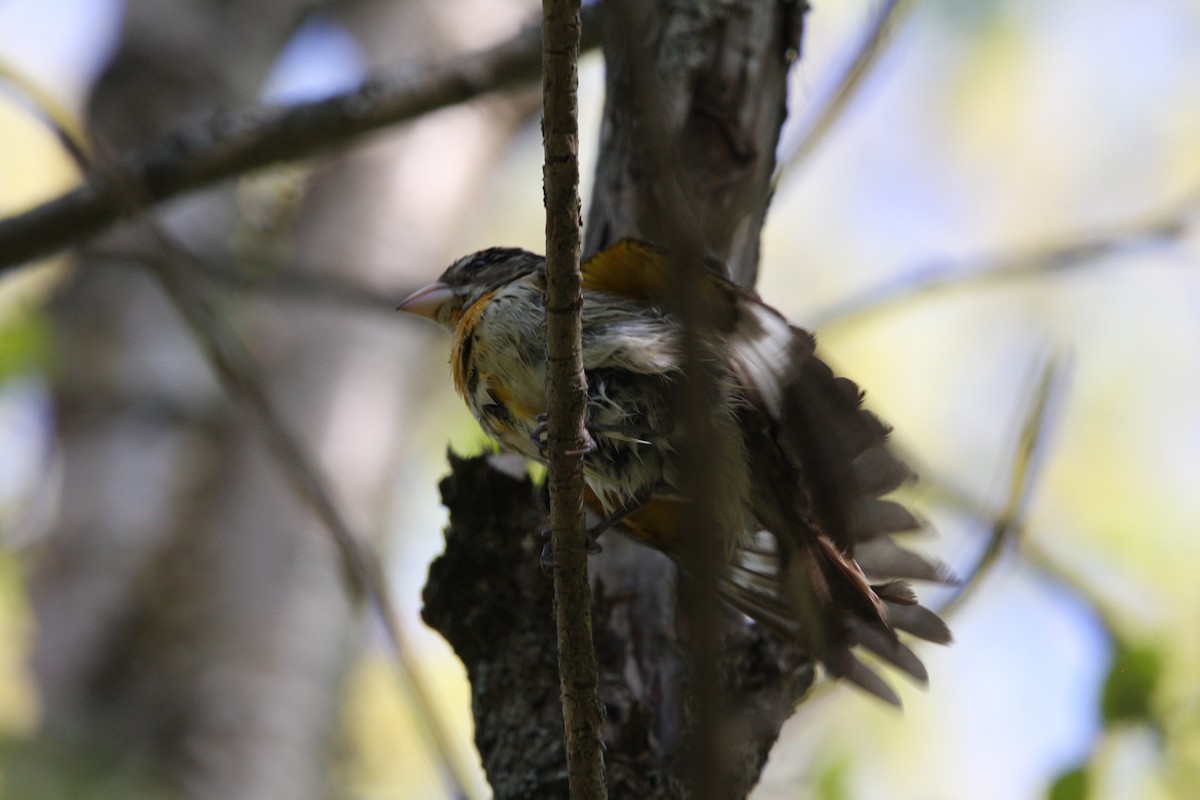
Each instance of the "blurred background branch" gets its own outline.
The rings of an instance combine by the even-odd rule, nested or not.
[[[958,503],[981,522],[990,526],[990,531],[977,560],[958,576],[953,594],[939,607],[939,613],[948,615],[965,602],[971,592],[977,591],[986,575],[1006,552],[1015,551],[1019,548],[1039,476],[1051,445],[1054,424],[1061,418],[1070,366],[1066,358],[1056,354],[1046,358],[1031,388],[1010,459],[1007,497],[1002,507],[995,509],[985,508],[981,500],[960,488],[954,488],[945,476],[925,475],[932,491],[943,499]]]
[[[861,90],[863,82],[876,68],[880,56],[888,45],[889,38],[906,22],[914,4],[911,0],[886,0],[872,11],[859,36],[859,42],[845,55],[844,62],[827,83],[825,92],[809,103],[797,125],[793,127],[780,146],[781,151],[772,181],[773,191],[799,171],[834,128],[857,93]]]
[[[530,26],[507,41],[482,51],[402,69],[370,79],[357,89],[325,99],[279,108],[261,107],[176,130],[147,148],[129,153],[88,178],[82,186],[15,217],[0,220],[0,271],[83,240],[150,205],[260,168],[316,155],[369,133],[487,93],[535,81],[541,64],[540,27]],[[596,46],[596,38],[584,41],[583,47]]]
[[[858,322],[906,303],[943,292],[963,288],[982,289],[997,283],[1056,276],[1075,270],[1098,267],[1108,257],[1140,248],[1168,248],[1179,245],[1200,224],[1200,191],[1193,191],[1166,208],[1149,214],[1141,210],[1129,219],[1110,222],[1101,230],[1067,237],[1056,243],[965,259],[941,260],[914,267],[896,269],[894,278],[878,284],[819,313],[815,319],[821,329]]]

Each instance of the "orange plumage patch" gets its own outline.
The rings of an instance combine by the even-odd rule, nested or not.
[[[634,239],[623,239],[592,256],[581,265],[583,291],[600,291],[615,294],[659,308],[669,308],[677,296],[670,258],[666,252],[650,244]],[[713,325],[722,332],[730,332],[736,314],[735,303],[740,290],[714,269],[705,269],[699,290],[702,307]]]
[[[638,538],[667,553],[677,552],[682,533],[683,503],[659,498],[654,498],[624,519],[624,524],[635,532]]]
[[[604,249],[584,262],[581,267],[584,291],[602,291],[620,295],[654,305],[665,303],[671,295],[670,261],[666,253],[646,243],[631,239],[624,239]]]
[[[681,502],[660,498],[652,498],[623,519],[621,524],[630,530],[636,539],[653,548],[670,554],[678,551],[678,545],[681,538],[683,506]],[[585,499],[590,508],[603,517],[607,515],[593,490],[588,486],[585,492]]]
[[[493,400],[514,412],[522,419],[531,420],[536,418],[544,412],[544,408],[531,406],[518,400],[513,392],[502,382],[494,379],[489,384],[488,391]]]
[[[494,291],[484,296],[462,312],[455,334],[454,345],[451,349],[451,371],[456,391],[469,403],[467,388],[475,329],[479,319],[489,301],[496,292]]]

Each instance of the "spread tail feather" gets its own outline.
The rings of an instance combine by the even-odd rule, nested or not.
[[[888,702],[898,704],[896,693],[851,651],[859,646],[922,684],[928,676],[918,656],[897,638],[897,629],[940,644],[950,641],[949,628],[932,612],[920,606],[909,586],[898,578],[948,580],[949,572],[940,564],[895,544],[892,534],[920,529],[923,523],[903,505],[882,497],[913,478],[911,471],[887,446],[889,427],[862,406],[862,394],[853,382],[837,376],[816,356],[814,339],[747,294],[730,345],[745,401],[739,417],[753,473],[751,505],[765,532],[748,538],[736,556],[721,590],[733,605],[789,639],[822,663],[832,676],[845,679]]]
[[[718,588],[729,604],[784,638],[797,643],[806,652],[821,662],[831,676],[849,681],[885,701],[898,705],[898,697],[872,669],[854,656],[851,649],[860,646],[922,685],[929,677],[918,656],[895,635],[897,630],[935,643],[946,644],[951,640],[949,629],[935,613],[917,604],[911,590],[903,581],[895,580],[879,585],[868,585],[865,580],[847,580],[834,595],[852,591],[864,595],[856,602],[819,604],[805,575],[781,569],[780,560],[767,532],[758,532],[739,551]],[[825,567],[823,576],[845,574],[845,567]],[[878,616],[866,612],[867,607],[882,609]]]

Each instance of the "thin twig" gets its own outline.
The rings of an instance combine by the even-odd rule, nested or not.
[[[198,275],[231,291],[268,297],[279,297],[343,307],[347,310],[386,314],[389,320],[395,321],[397,301],[417,289],[416,285],[389,290],[376,288],[364,282],[340,276],[321,268],[302,271],[294,268],[276,269],[265,260],[260,265],[253,259],[222,260],[213,256],[206,256],[205,260],[195,259],[194,265]],[[123,247],[86,246],[82,253],[88,257],[112,262],[115,266],[130,262],[138,264],[153,256],[144,251]]]
[[[559,670],[570,794],[575,800],[602,800],[607,797],[601,728],[603,712],[598,693],[598,671],[592,629],[592,595],[588,579],[585,521],[583,505],[583,456],[588,437],[584,424],[588,385],[583,369],[581,332],[582,280],[580,272],[581,228],[579,188],[577,91],[580,24],[579,0],[543,0],[543,121],[545,148],[544,184],[546,212],[546,280],[549,474]]]
[[[680,562],[687,574],[679,586],[679,604],[687,629],[686,712],[692,715],[683,752],[683,776],[689,798],[708,800],[732,796],[735,778],[727,744],[731,723],[729,693],[722,681],[722,662],[728,657],[722,646],[723,612],[713,587],[717,585],[730,531],[720,530],[714,521],[722,517],[715,506],[722,480],[712,448],[721,444],[714,425],[718,397],[716,367],[705,345],[710,323],[702,298],[700,265],[705,263],[704,235],[695,208],[686,194],[673,123],[668,110],[673,99],[664,80],[649,77],[631,86],[633,108],[645,133],[639,144],[653,191],[654,204],[646,214],[645,222],[671,254],[670,275],[671,312],[680,320],[681,375],[672,399],[672,411],[688,434],[678,455],[682,466],[681,491],[689,500],[681,506],[679,530],[687,532],[687,547],[681,547]],[[658,54],[644,45],[629,48],[632,75],[656,76]],[[634,37],[632,17],[624,32]]]
[[[904,301],[953,289],[1058,275],[1092,265],[1102,258],[1135,248],[1174,245],[1197,226],[1200,209],[1200,190],[1195,190],[1161,212],[1107,227],[1103,231],[1082,234],[1062,242],[1032,247],[1022,252],[1008,252],[962,260],[938,261],[900,271],[895,279],[877,284],[816,314],[812,322],[815,328],[827,330],[837,325],[861,321],[873,315],[898,306]]]
[[[298,497],[307,505],[331,536],[354,596],[367,602],[380,622],[389,654],[406,695],[415,706],[418,722],[436,754],[449,791],[454,798],[468,798],[466,772],[426,688],[418,675],[406,640],[402,632],[378,557],[368,541],[354,530],[337,505],[325,477],[278,413],[257,376],[256,362],[193,279],[197,259],[156,226],[151,226],[154,236],[169,253],[162,257],[139,256],[163,285],[174,306],[191,329],[226,393],[251,416],[271,455]]]
[[[677,765],[673,771],[684,793],[693,799],[742,797],[749,792],[791,702],[778,714],[750,710],[764,700],[763,685],[732,682],[748,643],[724,613],[713,587],[726,562],[728,537],[741,532],[723,530],[717,505],[725,495],[717,450],[731,446],[728,430],[719,430],[713,402],[723,402],[714,371],[721,357],[701,285],[707,263],[722,263],[737,282],[751,286],[757,273],[760,232],[769,197],[780,126],[785,115],[786,73],[798,52],[807,2],[689,5],[625,0],[610,4],[605,43],[609,88],[602,138],[606,158],[598,168],[588,232],[589,252],[629,235],[662,244],[674,261],[668,277],[672,313],[682,321],[682,374],[671,401],[675,424],[686,431],[678,457],[681,468],[680,494],[688,498],[671,526],[683,533],[675,557],[682,568],[674,608],[650,612],[666,634],[639,659],[640,675],[655,688],[647,694],[658,709],[656,728]],[[792,661],[782,673],[811,675]]]
[[[360,136],[478,96],[530,82],[537,77],[541,62],[541,36],[539,28],[529,27],[503,43],[481,51],[458,55],[439,64],[409,66],[368,80],[360,88],[319,101],[284,107],[260,107],[234,114],[215,116],[208,124],[187,129],[88,175],[81,186],[22,214],[0,220],[0,272],[87,239],[120,219],[128,218],[157,203],[237,175],[282,162],[303,159],[345,145]],[[587,47],[594,46],[599,37],[589,36]],[[598,13],[593,6],[587,16]]]
[[[1014,546],[1024,532],[1028,511],[1052,437],[1052,429],[1057,419],[1057,411],[1064,402],[1070,370],[1070,359],[1057,353],[1047,359],[1030,395],[1012,459],[1006,504],[996,512],[986,512],[977,499],[943,479],[934,479],[930,483],[935,493],[962,503],[968,502],[975,513],[980,513],[991,522],[991,531],[985,546],[978,559],[960,579],[954,594],[939,608],[939,613],[949,613],[961,605],[979,585],[1004,552]]]
[[[796,134],[788,137],[792,142],[785,143],[772,184],[772,191],[797,172],[837,123],[885,48],[888,35],[901,25],[911,11],[914,4],[909,0],[886,0],[873,15],[852,55],[835,76],[831,89],[805,115]]]
[[[962,606],[1006,551],[1015,550],[1014,555],[1044,573],[1050,579],[1065,586],[1084,600],[1098,616],[1109,632],[1120,628],[1111,602],[1076,571],[1064,565],[1031,536],[1028,509],[1051,441],[1058,410],[1064,403],[1071,372],[1070,357],[1057,353],[1045,363],[1030,397],[1014,453],[1007,499],[1004,507],[998,511],[985,500],[948,478],[920,469],[932,498],[987,525],[990,532],[982,552],[976,562],[959,581],[961,587],[939,610],[939,614],[951,613]],[[1009,547],[1019,543],[1019,548]]]
[[[1103,233],[1083,234],[1073,240],[1032,248],[1024,252],[999,254],[960,261],[941,261],[903,270],[899,278],[873,286],[810,316],[809,325],[824,332],[841,325],[859,322],[898,306],[913,298],[961,288],[1054,276],[1094,265],[1099,259],[1141,247],[1174,245],[1196,225],[1198,193],[1152,217],[1118,224]],[[291,297],[393,315],[396,298],[404,296],[416,287],[383,290],[345,278],[293,270],[259,271],[206,262],[203,266],[206,277],[250,293]],[[119,253],[94,248],[88,252],[118,259]]]
[[[56,137],[61,145],[76,164],[81,164],[90,161],[90,152],[86,138],[75,117],[40,88],[35,82],[29,79],[19,70],[8,63],[0,60],[0,87],[7,86],[11,94],[31,110]]]

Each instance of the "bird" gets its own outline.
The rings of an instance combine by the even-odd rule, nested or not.
[[[892,535],[925,527],[911,511],[886,495],[914,477],[888,444],[890,428],[863,406],[863,392],[817,357],[814,336],[789,322],[753,292],[726,279],[720,262],[709,260],[697,266],[704,328],[698,339],[715,383],[703,452],[720,479],[707,505],[726,554],[713,587],[732,607],[785,639],[836,679],[844,679],[888,703],[901,705],[895,690],[855,654],[861,647],[924,686],[929,676],[919,657],[898,637],[898,631],[944,645],[953,638],[944,622],[917,600],[908,580],[952,581],[944,564],[899,545]],[[696,533],[683,524],[684,515],[687,430],[675,412],[675,395],[683,374],[683,324],[673,301],[672,254],[646,241],[623,238],[582,262],[582,358],[587,381],[586,430],[591,440],[582,456],[588,503],[602,518],[589,537],[613,526],[685,566]],[[546,462],[545,258],[521,248],[492,247],[459,258],[434,282],[406,297],[397,309],[432,320],[452,335],[450,370],[454,386],[486,433],[505,447],[535,461]]]

